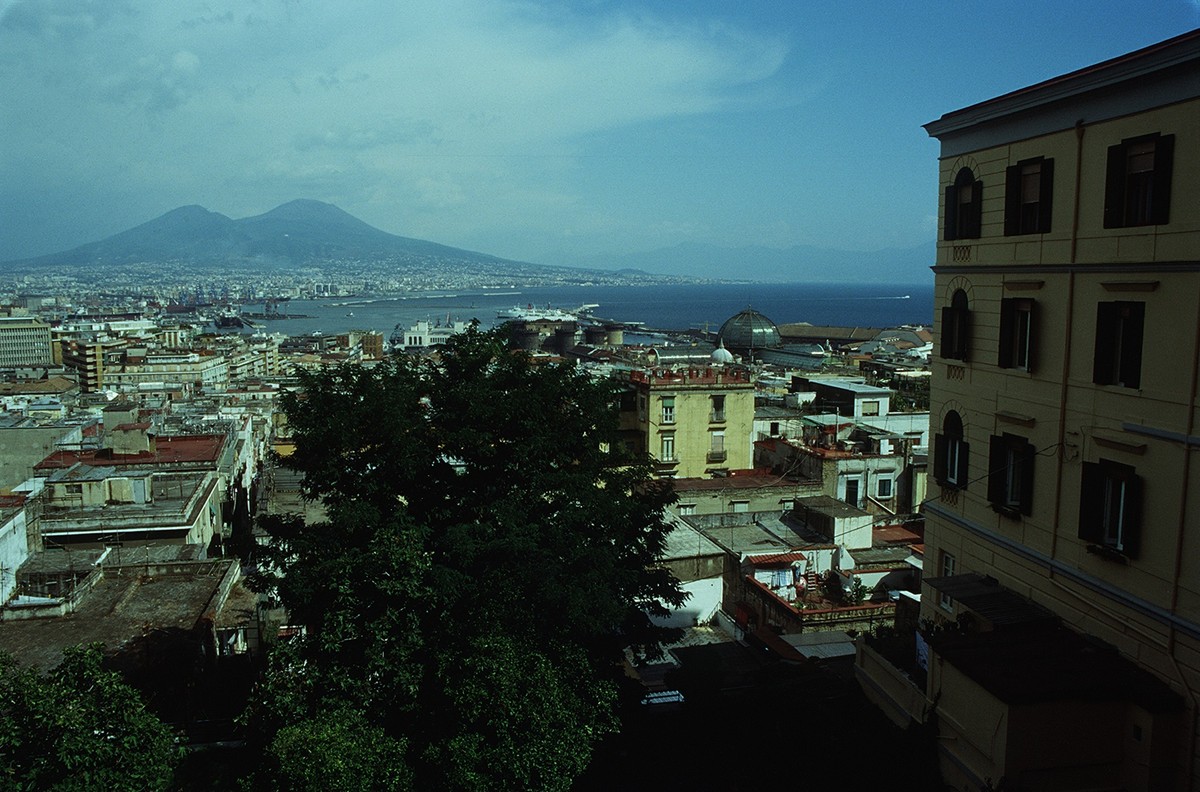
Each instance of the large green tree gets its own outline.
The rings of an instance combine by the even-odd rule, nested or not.
[[[324,501],[328,520],[314,525],[291,519],[273,521],[262,567],[268,584],[307,634],[278,649],[252,708],[250,721],[269,744],[277,774],[285,760],[279,736],[295,741],[294,726],[353,710],[371,726],[346,735],[373,743],[353,750],[376,752],[419,788],[565,789],[587,764],[595,741],[616,727],[614,710],[622,649],[629,644],[650,646],[667,636],[646,615],[683,600],[675,579],[656,565],[668,532],[661,513],[673,494],[652,477],[647,461],[629,456],[618,441],[614,386],[564,364],[536,365],[526,354],[509,350],[500,335],[471,329],[430,362],[396,358],[373,367],[346,366],[302,376],[302,389],[284,403],[296,450],[281,463],[302,473],[304,495]]]
[[[105,669],[99,647],[78,647],[66,650],[61,664],[48,674],[17,666],[9,655],[0,654],[0,790],[55,790],[59,792],[127,789],[148,790],[167,789],[179,754],[173,733],[145,708],[137,693],[123,682],[119,674]]]

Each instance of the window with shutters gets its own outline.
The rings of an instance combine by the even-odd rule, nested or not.
[[[941,577],[953,577],[957,570],[956,557],[952,554],[945,551],[941,551],[940,556],[939,571]],[[939,606],[948,611],[953,611],[953,599],[947,594],[939,592]]]
[[[972,171],[968,168],[961,168],[956,176],[954,183],[945,188],[944,207],[944,239],[948,241],[952,240],[980,238],[981,233],[982,205],[982,180],[976,180]]]
[[[935,434],[934,473],[935,479],[941,486],[954,489],[966,489],[968,482],[968,468],[969,444],[965,441],[963,424],[959,414],[952,410],[947,413],[943,422],[943,432]]]
[[[967,361],[970,336],[970,313],[967,294],[963,289],[957,289],[952,296],[950,304],[942,308],[940,332],[940,354],[943,358],[962,361]]]
[[[675,398],[663,396],[661,400],[661,423],[666,424],[671,424],[675,423]]]
[[[1109,147],[1106,178],[1104,228],[1116,228],[1163,224],[1169,222],[1174,136],[1155,134],[1127,139],[1116,145]]]
[[[995,510],[1009,516],[1030,515],[1032,511],[1032,501],[1035,449],[1025,438],[1006,433],[999,436],[992,436],[990,440],[988,480],[988,499]]]
[[[714,395],[710,397],[711,402],[710,421],[716,423],[722,422],[726,421],[725,406],[725,395]]]
[[[1140,387],[1143,337],[1145,317],[1145,302],[1115,301],[1098,303],[1094,357],[1093,380],[1096,384],[1113,385],[1135,389]]]
[[[1115,552],[1127,558],[1136,558],[1140,547],[1140,527],[1142,500],[1142,481],[1132,466],[1102,459],[1098,463],[1084,462],[1081,480],[1081,495],[1079,515],[1079,537],[1090,543],[1089,550],[1111,553]]]
[[[1051,230],[1053,186],[1053,159],[1038,158],[1023,160],[1006,168],[1005,217],[1005,236],[1046,233]]]
[[[1001,300],[1000,335],[998,357],[998,365],[1002,368],[1013,368],[1028,371],[1033,371],[1034,329],[1034,300],[1026,298],[1006,298]]]
[[[660,453],[659,460],[665,462],[676,462],[675,437],[674,433],[662,434],[660,440]]]

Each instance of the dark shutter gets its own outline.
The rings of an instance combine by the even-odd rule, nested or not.
[[[1086,541],[1099,544],[1103,542],[1103,521],[1104,475],[1102,467],[1099,463],[1083,462],[1080,489],[1079,524],[1079,537]]]
[[[1020,461],[1020,491],[1021,495],[1019,511],[1024,515],[1029,516],[1032,512],[1032,492],[1034,485],[1034,466],[1036,454],[1036,448],[1030,443],[1026,443],[1019,449]]]
[[[1139,302],[1118,303],[1118,310],[1123,310],[1125,316],[1121,326],[1122,332],[1121,345],[1120,382],[1126,387],[1139,389],[1142,351],[1145,305]]]
[[[1021,176],[1022,166],[1018,164],[1006,167],[1005,186],[1005,207],[1004,230],[1005,236],[1019,235],[1021,231]]]
[[[1173,151],[1174,135],[1165,135],[1158,138],[1155,142],[1151,222],[1155,224],[1165,224],[1169,222],[1169,215],[1173,159]]]
[[[959,324],[957,344],[958,350],[957,360],[958,359],[964,362],[969,362],[969,350],[971,341],[972,323],[972,316],[970,311],[964,307],[960,312],[959,317]]]
[[[941,311],[940,344],[940,356],[949,359],[958,359],[957,348],[958,323],[956,319],[957,309],[952,306],[944,306]]]
[[[1122,553],[1131,558],[1136,558],[1140,550],[1141,535],[1142,489],[1142,478],[1130,472],[1125,479],[1125,494],[1124,510],[1122,516]]]
[[[1126,159],[1124,143],[1108,147],[1103,227],[1108,228],[1116,228],[1123,227],[1125,223],[1124,198],[1124,190]]]
[[[944,240],[949,241],[957,239],[957,187],[952,184],[946,187],[944,193]]]
[[[964,490],[968,488],[969,480],[968,480],[969,444],[963,440],[959,440],[958,460],[957,487]]]
[[[1044,159],[1041,164],[1038,229],[1039,234],[1051,232],[1053,196],[1053,159]]]
[[[987,496],[988,501],[997,506],[1002,507],[1006,505],[1006,496],[1005,475],[1008,462],[1007,444],[1004,438],[1000,436],[991,436],[989,446],[989,458]]]
[[[1118,323],[1118,304],[1113,302],[1102,302],[1097,305],[1096,330],[1093,373],[1093,381],[1097,384],[1112,384],[1116,378],[1114,369],[1115,341],[1116,330]]]
[[[982,192],[983,184],[982,180],[976,180],[974,184],[971,201],[967,208],[968,216],[968,221],[965,230],[965,237],[976,239],[981,237],[982,199]]]
[[[1013,364],[1013,354],[1015,343],[1016,324],[1015,319],[1015,302],[1010,299],[1001,299],[1001,306],[999,331],[998,366],[1002,368],[1011,368]]]
[[[948,477],[947,459],[948,453],[948,439],[946,435],[939,433],[935,433],[934,460],[934,478],[937,483],[945,483]]]
[[[1028,336],[1026,369],[1031,373],[1035,370],[1037,349],[1037,302],[1033,300],[1029,300],[1027,304],[1027,317],[1028,325],[1027,330]]]

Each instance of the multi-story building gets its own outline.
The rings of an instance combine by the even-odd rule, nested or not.
[[[933,480],[926,509],[925,560],[915,684],[888,670],[869,642],[860,645],[860,676],[866,689],[899,721],[936,719],[943,776],[956,788],[1170,790],[1199,788],[1200,600],[1200,402],[1200,30],[946,115],[925,127],[940,143],[941,225],[934,279],[940,320],[932,380]]]
[[[54,363],[51,345],[51,327],[31,316],[17,316],[0,316],[0,368],[10,368],[34,366],[48,366]]]
[[[622,405],[621,424],[624,438],[635,450],[649,454],[657,463],[661,476],[684,478],[705,477],[751,467],[754,411],[754,390],[749,371],[745,369],[710,365],[706,367],[667,369],[634,370],[627,373],[628,394]]]

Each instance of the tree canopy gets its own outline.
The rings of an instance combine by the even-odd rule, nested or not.
[[[278,647],[252,708],[250,721],[269,742],[278,773],[297,749],[295,724],[361,717],[363,728],[340,730],[351,754],[375,756],[420,788],[565,789],[586,765],[596,741],[616,727],[614,709],[621,651],[628,644],[652,645],[668,635],[646,616],[683,597],[673,576],[657,566],[668,530],[661,511],[674,495],[652,476],[646,459],[632,458],[618,441],[614,386],[566,364],[535,365],[528,355],[508,350],[501,335],[472,330],[455,337],[439,357],[422,362],[398,356],[373,367],[348,366],[302,375],[302,389],[283,400],[296,451],[280,463],[302,473],[302,491],[326,505],[327,520],[306,526],[299,518],[273,520],[262,564],[265,582],[307,633]]]
[[[146,710],[136,691],[124,683],[118,673],[103,668],[100,647],[67,648],[62,663],[48,674],[16,666],[11,657],[0,653],[0,790],[55,790],[62,792],[107,789],[166,790],[179,754],[172,731]]]

